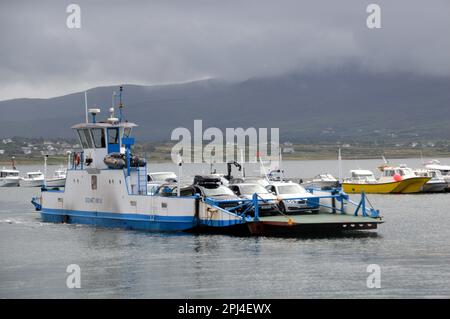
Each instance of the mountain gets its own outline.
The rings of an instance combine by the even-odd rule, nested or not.
[[[158,141],[169,140],[171,132],[176,127],[192,128],[194,119],[203,119],[203,129],[210,127],[279,127],[282,140],[288,139],[300,142],[312,142],[346,140],[350,141],[376,138],[383,139],[390,135],[428,139],[445,139],[450,137],[450,78],[409,74],[386,73],[370,74],[359,71],[343,69],[331,71],[295,73],[263,78],[254,78],[238,82],[230,82],[214,79],[179,84],[150,86],[124,85],[124,99],[126,119],[137,122],[140,126],[135,135],[148,141]],[[0,137],[22,136],[27,137],[75,137],[69,126],[84,121],[84,91],[48,99],[15,99],[0,102]],[[98,87],[88,90],[89,107],[96,105],[102,109],[101,117],[106,118],[111,102],[111,93],[119,87]]]

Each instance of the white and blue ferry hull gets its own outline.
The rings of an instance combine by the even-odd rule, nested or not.
[[[199,227],[221,228],[246,223],[242,217],[210,205],[193,196],[182,197],[139,194],[130,194],[130,190],[140,189],[136,186],[137,180],[133,175],[127,176],[125,171],[119,170],[102,169],[104,170],[69,170],[67,174],[66,183],[64,190],[56,190],[50,189],[42,191],[41,204],[41,217],[44,222],[83,224],[105,227],[121,228],[150,231],[187,231]],[[92,178],[96,178],[96,186],[92,186]]]
[[[129,176],[122,170],[102,169],[104,170],[69,170],[67,174],[66,183],[64,190],[46,190],[42,192],[41,205],[41,216],[43,221],[48,222],[63,223],[86,224],[104,227],[117,227],[129,229],[156,231],[184,231],[196,226],[196,197],[174,197],[152,196],[145,194],[130,194],[130,189],[138,189],[135,184],[138,178],[133,178],[133,174]],[[96,180],[93,187],[92,180]]]

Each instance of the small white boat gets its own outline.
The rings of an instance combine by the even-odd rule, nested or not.
[[[424,166],[428,169],[441,171],[440,172],[443,178],[447,183],[446,191],[450,191],[450,165],[442,165],[439,160],[434,159],[426,163],[424,163]]]
[[[0,172],[0,187],[18,187],[20,179],[21,179],[19,175],[19,171],[15,169],[7,169],[3,168]]]
[[[42,187],[44,184],[44,178],[45,180],[44,174],[39,171],[35,172],[28,172],[25,177],[21,178],[19,183],[21,187]]]
[[[45,186],[49,188],[55,188],[64,187],[66,182],[66,178],[67,170],[62,167],[61,167],[55,171],[52,178],[46,180],[45,184],[47,184]]]
[[[424,185],[422,189],[423,192],[444,192],[448,186],[447,182],[443,177],[440,171],[439,170],[425,169],[417,169],[415,170],[414,171],[415,175],[421,177],[430,177],[431,179],[426,183]]]
[[[337,179],[332,175],[328,173],[324,173],[326,174],[320,174],[316,176],[312,179],[308,181],[302,182],[301,185],[306,188],[326,189],[330,189],[335,188],[339,186],[339,183]]]

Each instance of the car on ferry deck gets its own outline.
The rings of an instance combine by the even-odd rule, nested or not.
[[[195,175],[194,180],[192,187],[194,193],[204,198],[208,198],[213,200],[220,201],[219,207],[224,208],[235,207],[242,204],[241,198],[234,193],[230,188],[222,184],[221,178],[215,175]]]
[[[234,184],[228,186],[236,195],[243,199],[252,199],[254,194],[258,194],[259,204],[259,208],[262,213],[269,213],[276,210],[277,204],[277,197],[273,194],[269,192],[266,188],[261,185],[257,183],[240,183]]]
[[[314,197],[314,195],[309,192],[303,187],[297,183],[289,182],[274,182],[267,186],[266,185],[266,189],[277,197],[280,201],[278,205],[281,212],[286,213],[308,212],[317,213],[319,210],[319,204],[316,199],[312,200],[308,200],[309,197]]]
[[[162,185],[166,183],[176,183],[178,178],[176,174],[173,172],[149,172],[147,175],[147,190],[148,194],[156,194],[161,186]]]

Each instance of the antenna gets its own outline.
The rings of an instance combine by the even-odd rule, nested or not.
[[[112,105],[110,109],[109,108],[110,116],[107,120],[110,123],[114,123],[119,121],[119,119],[115,117],[115,99],[116,95],[117,95],[115,91],[113,91],[112,96]]]
[[[425,164],[423,156],[423,150],[420,150],[420,154],[422,165],[424,165]]]
[[[117,95],[116,91],[113,91],[112,96],[112,107],[114,108],[116,103],[115,100],[115,99]]]
[[[341,184],[342,181],[342,163],[341,148],[339,148],[338,151],[338,179]]]
[[[245,169],[244,164],[245,166],[245,160],[244,151],[241,147],[240,152],[240,159],[242,167],[242,171],[241,172],[242,178],[245,178]]]
[[[283,149],[279,148],[279,165],[278,163],[280,174],[280,179],[281,181],[284,180],[284,172],[282,168],[282,150]]]
[[[16,170],[15,161],[15,156],[13,156],[11,157],[12,169],[15,170]]]
[[[179,152],[178,155],[178,170],[177,187],[177,197],[180,197],[181,193],[181,182],[182,174],[183,158],[181,152]]]
[[[261,153],[258,151],[256,156],[259,161],[260,165],[260,171],[262,171],[267,182],[270,182],[269,175],[268,177],[268,172],[265,167],[261,157]]]
[[[122,98],[123,86],[120,86],[119,91],[119,122],[122,122],[123,118],[123,114],[122,111],[123,107]]]
[[[85,120],[87,124],[88,122],[88,108],[87,95],[87,91],[84,92],[85,100]]]

